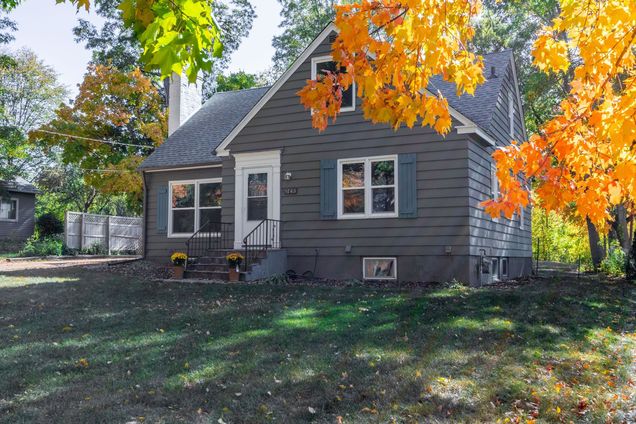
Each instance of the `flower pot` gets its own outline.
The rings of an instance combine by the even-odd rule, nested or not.
[[[240,275],[238,270],[237,267],[230,267],[228,271],[229,271],[229,281],[234,282],[235,282],[239,281],[239,277]]]
[[[184,267],[175,265],[174,267],[173,265],[173,278],[176,279],[183,279],[184,273]]]

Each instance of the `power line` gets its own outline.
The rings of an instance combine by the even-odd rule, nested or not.
[[[87,137],[79,136],[52,131],[39,129],[31,130],[34,132],[39,132],[66,137],[73,138],[90,141],[104,143],[114,145],[118,145],[149,149],[154,149],[156,146],[149,146],[118,142],[114,141],[96,139]]]

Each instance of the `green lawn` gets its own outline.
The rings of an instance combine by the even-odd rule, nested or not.
[[[122,276],[84,271],[26,271],[0,272],[0,422],[208,422],[212,423],[303,422],[495,422],[559,421],[614,422],[636,420],[634,383],[636,343],[636,286],[624,283],[547,281],[524,286],[475,290],[456,287],[409,291],[329,287],[164,284],[130,280]]]

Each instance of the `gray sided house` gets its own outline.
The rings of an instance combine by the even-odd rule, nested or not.
[[[11,242],[21,243],[33,235],[35,222],[34,218],[35,208],[35,197],[38,191],[35,187],[29,184],[24,184],[12,182],[4,182],[0,181],[0,241],[4,246]]]
[[[444,138],[428,127],[400,128],[397,132],[386,125],[375,125],[365,120],[353,90],[344,94],[342,113],[322,134],[312,128],[310,112],[301,105],[297,94],[307,80],[332,67],[330,46],[335,29],[333,24],[324,30],[276,83],[270,87],[216,94],[176,130],[141,166],[145,184],[145,254],[150,259],[165,262],[172,252],[189,250],[195,259],[188,269],[190,276],[224,277],[222,254],[232,249],[247,252],[249,262],[243,278],[251,279],[289,270],[327,278],[417,281],[448,281],[454,279],[475,285],[528,275],[531,270],[531,233],[529,208],[512,219],[489,217],[479,203],[499,194],[490,154],[498,147],[526,137],[513,55],[509,50],[484,56],[487,81],[472,95],[456,96],[454,86],[435,77],[429,90],[440,91],[448,98],[453,118],[453,130]]]

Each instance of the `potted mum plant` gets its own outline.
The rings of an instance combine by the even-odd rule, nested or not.
[[[173,269],[174,279],[182,279],[184,274],[184,267],[186,263],[187,259],[187,254],[180,252],[176,252],[171,255],[171,261],[173,265]]]
[[[229,281],[239,281],[239,268],[244,258],[240,253],[236,252],[231,252],[225,257],[228,263],[229,271]]]

